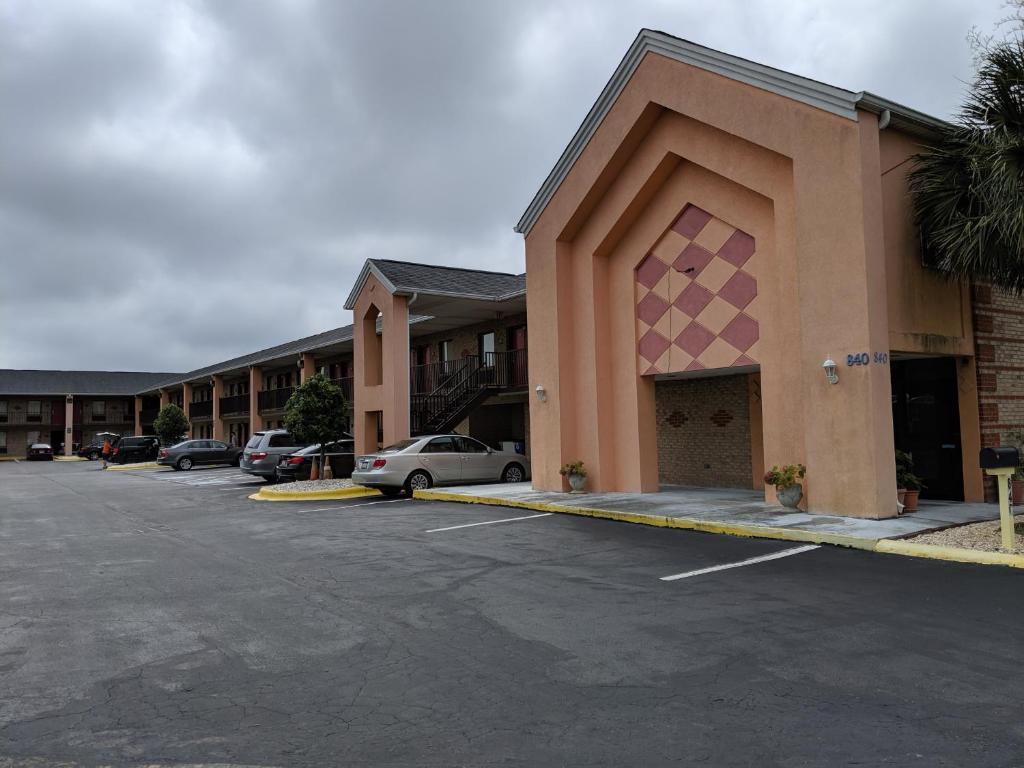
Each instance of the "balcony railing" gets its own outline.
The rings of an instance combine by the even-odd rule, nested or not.
[[[464,380],[470,372],[479,370],[475,380],[481,385],[507,389],[527,386],[527,357],[525,349],[494,353],[485,353],[483,357],[472,355],[455,360],[443,361],[410,367],[410,393],[414,395],[439,393]]]
[[[349,405],[351,406],[353,399],[353,377],[331,378],[332,383],[341,388],[345,398]]]
[[[276,389],[262,391],[258,393],[258,405],[260,413],[270,411],[283,409],[292,393],[296,390],[292,387]]]
[[[250,399],[248,394],[229,396],[220,398],[220,413],[221,417],[236,415],[245,415],[249,413],[250,407]]]
[[[212,417],[213,409],[213,400],[207,401],[189,402],[189,418],[207,418]]]

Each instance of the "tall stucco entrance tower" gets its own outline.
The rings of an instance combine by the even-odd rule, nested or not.
[[[544,390],[531,409],[533,486],[544,489],[561,489],[560,464],[582,458],[594,490],[655,491],[658,487],[656,382],[731,375],[746,376],[751,394],[749,484],[762,489],[757,472],[766,465],[804,463],[809,510],[873,518],[897,514],[889,359],[893,353],[955,355],[962,380],[960,403],[965,462],[977,456],[978,429],[969,292],[928,272],[921,266],[906,193],[906,162],[936,120],[867,94],[856,94],[720,53],[656,32],[643,30],[516,229],[525,234],[531,391]],[[821,366],[830,357],[839,363],[839,382],[830,385]],[[980,480],[964,466],[968,496],[980,495]]]
[[[353,386],[353,423],[356,454],[376,453],[379,444],[387,445],[409,437],[409,322],[408,299],[383,285],[378,277],[365,269],[347,305],[354,312],[353,331],[354,375]]]

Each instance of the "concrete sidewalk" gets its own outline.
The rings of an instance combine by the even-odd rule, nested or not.
[[[663,485],[660,492],[648,494],[618,493],[595,493],[573,494],[533,490],[529,483],[448,487],[415,493],[418,498],[458,501],[579,514],[663,526],[741,535],[835,544],[873,550],[878,540],[899,538],[956,525],[998,518],[998,505],[943,502],[921,502],[919,511],[894,518],[879,520],[812,514],[765,503],[761,492],[738,489],[713,489]]]

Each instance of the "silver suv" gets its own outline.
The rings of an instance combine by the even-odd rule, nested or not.
[[[272,482],[276,480],[276,467],[282,455],[292,453],[307,445],[299,442],[285,430],[272,430],[260,431],[253,433],[245,447],[239,465],[243,472],[261,477]]]

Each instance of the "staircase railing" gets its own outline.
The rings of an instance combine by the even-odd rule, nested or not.
[[[482,356],[468,356],[459,360],[416,366],[411,370],[411,430],[415,435],[442,430],[446,424],[489,391],[525,387],[527,383],[526,350],[512,350],[500,353],[486,353]]]

